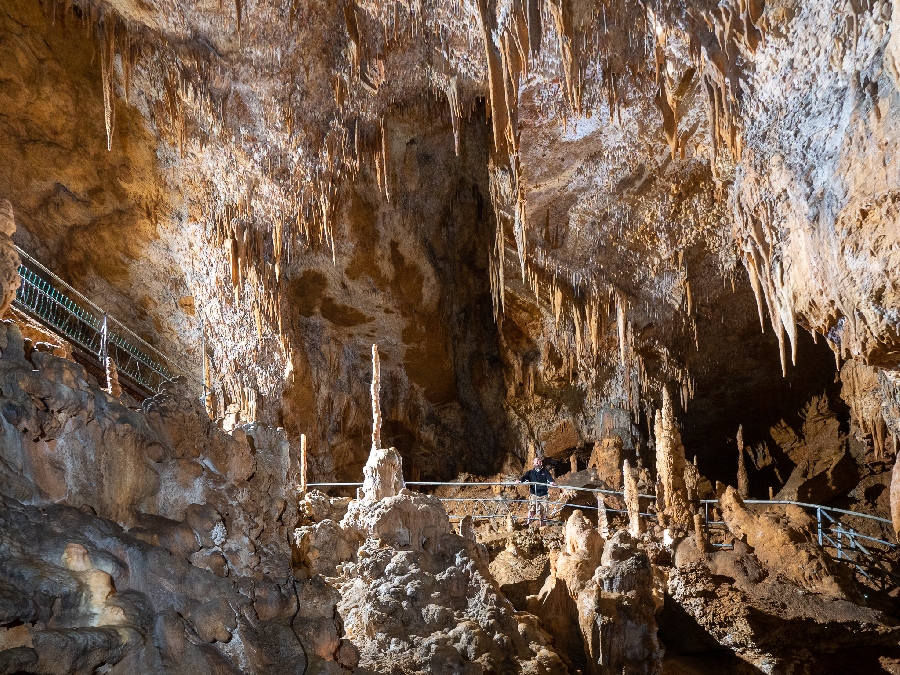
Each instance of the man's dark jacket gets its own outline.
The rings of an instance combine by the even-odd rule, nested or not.
[[[529,486],[530,493],[542,497],[548,495],[548,489],[547,485],[551,483],[554,479],[550,472],[545,468],[539,469],[532,469],[525,473],[518,481],[523,482],[536,483]]]

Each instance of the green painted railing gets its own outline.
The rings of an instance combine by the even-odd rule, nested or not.
[[[22,262],[18,272],[22,280],[13,304],[19,310],[36,320],[96,359],[101,366],[105,366],[106,358],[110,357],[116,365],[120,377],[124,377],[142,393],[148,395],[157,394],[164,383],[182,375],[190,385],[199,384],[168,358],[53,273],[28,254],[17,247]]]

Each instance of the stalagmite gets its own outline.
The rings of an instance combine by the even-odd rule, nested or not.
[[[373,378],[371,385],[371,400],[373,416],[372,437],[372,451],[380,449],[381,445],[381,426],[380,389],[380,363],[377,345],[373,344],[372,351]]]
[[[377,345],[373,344],[372,349],[373,376],[371,390],[373,418],[372,447],[367,461],[363,468],[364,479],[362,491],[362,501],[371,502],[398,495],[405,486],[402,473],[402,459],[395,448],[381,449],[381,424],[382,418],[380,404],[380,363]]]
[[[117,367],[111,356],[107,356],[106,361],[106,369],[107,385],[106,390],[112,397],[119,398],[122,394],[122,389],[119,382]]]
[[[597,530],[605,539],[609,539],[609,534],[608,516],[605,503],[605,496],[601,493],[596,493],[598,512],[597,510],[598,516]]]
[[[701,476],[696,465],[696,456],[694,464],[686,463],[684,474],[684,480],[688,501],[693,502],[699,500],[699,487],[701,480]]]
[[[573,473],[577,472],[578,468],[578,461],[577,456],[574,452],[570,457],[570,471]]]
[[[300,463],[300,494],[301,498],[306,494],[307,490],[307,439],[305,434],[301,434]]]
[[[694,534],[695,544],[699,553],[704,554],[709,551],[709,543],[706,534],[705,527],[701,513],[698,512],[693,515]]]
[[[674,416],[671,398],[667,389],[663,388],[663,407],[657,414],[655,424],[656,456],[659,479],[664,492],[665,514],[674,522],[682,525],[691,526],[693,521],[687,501],[687,494],[684,478],[684,473],[686,464],[684,450]]]
[[[738,493],[742,499],[749,499],[749,484],[745,461],[744,445],[743,436],[742,425],[740,425],[737,433],[738,463],[737,484],[738,482]]]
[[[636,474],[631,468],[627,459],[623,463],[624,489],[624,498],[629,520],[629,533],[635,537],[639,537],[643,531],[643,524],[640,514],[640,505]]]
[[[617,434],[612,434],[595,443],[587,468],[597,470],[598,478],[612,488],[617,489],[622,485],[621,465],[622,461],[623,441]]]
[[[474,520],[471,515],[467,515],[463,517],[459,524],[459,535],[472,541],[477,541],[474,524]]]

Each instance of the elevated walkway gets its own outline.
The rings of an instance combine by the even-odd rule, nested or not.
[[[15,247],[21,258],[19,272],[21,283],[12,306],[73,346],[75,359],[94,370],[105,371],[108,357],[114,362],[123,385],[139,398],[146,398],[159,392],[163,384],[179,377],[184,378],[189,389],[198,397],[204,394],[204,385],[168,357],[156,349],[52,272],[22,249]]]

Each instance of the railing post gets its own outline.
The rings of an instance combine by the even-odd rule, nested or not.
[[[101,332],[100,357],[104,367],[106,363],[108,344],[108,318],[106,314],[104,314]]]
[[[817,525],[817,531],[818,543],[821,548],[823,544],[822,514],[821,509],[817,507],[816,511]]]

